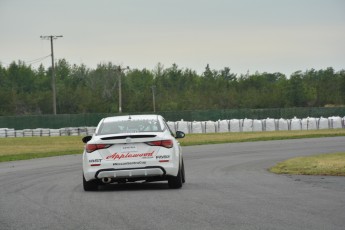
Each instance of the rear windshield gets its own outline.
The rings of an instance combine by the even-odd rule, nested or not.
[[[130,133],[151,132],[162,132],[162,128],[159,121],[157,120],[149,119],[131,120],[127,119],[129,120],[123,120],[107,122],[103,122],[97,134],[98,135],[115,134],[126,133]]]

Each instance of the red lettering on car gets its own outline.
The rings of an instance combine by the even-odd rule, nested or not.
[[[114,153],[111,155],[106,157],[107,160],[111,159],[114,160],[118,160],[130,158],[134,158],[147,157],[153,157],[154,155],[154,151],[146,153],[138,153],[134,154],[130,153],[123,154],[125,153]]]

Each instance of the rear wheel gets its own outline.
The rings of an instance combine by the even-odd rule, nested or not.
[[[96,180],[86,181],[84,175],[83,176],[83,185],[84,191],[94,191],[98,190],[98,188],[99,182]]]
[[[170,188],[177,189],[182,187],[183,181],[182,170],[180,166],[179,171],[176,177],[175,176],[171,176],[168,180],[168,184]]]
[[[185,178],[185,174],[184,163],[182,159],[182,183],[185,183],[186,182]]]

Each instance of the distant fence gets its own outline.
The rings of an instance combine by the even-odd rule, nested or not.
[[[266,109],[240,109],[218,110],[201,110],[179,111],[160,111],[156,113],[163,116],[166,120],[177,121],[182,119],[186,121],[205,121],[212,120],[210,121],[237,119],[264,119],[268,118],[278,119],[282,118],[287,119],[291,119],[294,117],[304,118],[302,117],[327,117],[336,116],[345,117],[345,107],[333,107],[331,108],[288,108]],[[129,114],[127,113],[118,114],[110,113],[99,113],[95,114],[69,114],[47,115],[36,115],[14,116],[0,116],[0,128],[12,128],[17,130],[24,129],[30,129],[43,128],[58,129],[64,127],[90,127],[97,126],[98,122],[104,117]],[[130,113],[133,114],[141,114],[139,113]],[[149,114],[153,112],[145,112]]]
[[[65,127],[80,127],[97,126],[98,122],[103,118],[109,116],[114,116],[114,114],[59,114],[57,115],[36,115],[14,116],[0,116],[0,128],[4,128],[6,127],[16,129],[25,129],[46,128],[57,129]]]
[[[185,121],[183,120],[174,122],[170,121],[167,122],[171,130],[175,132],[178,130],[187,133],[215,133],[238,132],[252,132],[275,131],[302,130],[334,129],[345,128],[345,117],[342,118],[337,116],[327,118],[306,118],[300,119],[296,118],[290,119],[282,119],[284,118],[277,119],[269,118],[260,120],[256,119],[236,119],[212,121]],[[45,136],[85,136],[94,134],[96,127],[69,127],[71,128],[49,129],[29,129],[19,130],[4,128],[0,129],[0,137],[22,137]]]

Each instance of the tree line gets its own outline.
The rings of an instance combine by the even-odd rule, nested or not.
[[[256,73],[238,74],[232,73],[229,67],[219,70],[212,69],[207,65],[203,73],[199,74],[191,69],[180,68],[175,64],[166,68],[159,62],[153,70],[143,69],[137,69],[119,70],[119,66],[109,63],[99,64],[95,69],[91,69],[83,64],[79,65],[69,63],[64,59],[59,59],[56,64],[55,69],[56,77],[57,113],[62,114],[87,113],[117,113],[119,108],[119,81],[121,77],[122,112],[148,112],[153,111],[153,106],[158,111],[202,110],[206,109],[267,108],[308,107],[340,106],[345,105],[345,70],[335,72],[332,67],[319,70],[295,71],[290,77],[280,73]],[[0,65],[0,115],[53,114],[51,81],[52,69],[41,66],[35,69],[21,61],[13,62],[7,67]]]

